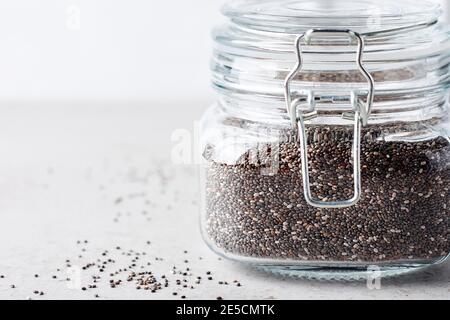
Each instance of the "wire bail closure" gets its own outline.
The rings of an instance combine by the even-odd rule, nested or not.
[[[358,203],[361,197],[361,162],[360,158],[361,140],[361,126],[367,126],[369,115],[371,114],[374,97],[374,81],[372,76],[365,68],[363,64],[364,40],[359,33],[350,30],[332,29],[311,29],[304,34],[297,37],[295,44],[298,61],[295,67],[290,73],[285,81],[285,99],[288,113],[292,122],[293,128],[298,131],[298,136],[300,143],[303,185],[305,199],[309,205],[320,208],[343,208],[352,206]],[[310,185],[309,174],[307,139],[305,121],[311,120],[317,117],[314,93],[311,91],[307,91],[307,98],[308,108],[305,113],[298,108],[300,103],[300,97],[292,101],[291,92],[291,83],[303,67],[302,48],[302,41],[304,40],[306,44],[310,44],[312,36],[316,33],[325,34],[340,34],[347,35],[353,41],[357,41],[356,63],[360,72],[361,72],[367,81],[369,86],[366,103],[352,90],[350,97],[353,111],[342,114],[343,119],[354,121],[354,137],[352,154],[354,163],[353,169],[354,187],[354,194],[351,199],[339,201],[323,201],[313,198]]]

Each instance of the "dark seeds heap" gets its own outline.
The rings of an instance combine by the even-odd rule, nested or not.
[[[226,252],[247,257],[317,261],[373,262],[434,260],[447,255],[450,251],[450,148],[448,140],[441,138],[416,142],[388,142],[379,138],[383,133],[372,128],[364,130],[361,148],[362,172],[362,198],[356,206],[343,209],[318,209],[307,204],[303,196],[300,154],[297,144],[293,142],[281,143],[278,151],[279,164],[277,172],[271,175],[261,173],[267,164],[250,161],[250,152],[235,165],[225,165],[210,161],[206,182],[206,231],[213,243],[220,249]],[[308,131],[310,176],[313,196],[324,201],[343,200],[353,197],[353,183],[351,153],[352,131],[343,127],[310,127]]]

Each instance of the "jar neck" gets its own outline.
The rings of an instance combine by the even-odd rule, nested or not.
[[[383,109],[383,101],[378,101],[375,97],[375,103],[376,107],[370,116],[368,121],[368,125],[380,125],[394,123],[437,122],[443,122],[448,120],[449,109],[449,105],[448,97],[438,93],[434,95],[429,94],[421,98],[411,99],[410,104],[403,101],[395,105],[388,105]],[[275,102],[273,98],[256,97],[249,98],[238,95],[233,97],[223,96],[219,100],[219,106],[225,116],[263,125],[278,127],[287,127],[291,125],[290,117],[286,109],[285,101],[281,99]],[[317,118],[307,122],[311,124],[340,125],[352,125],[352,122],[343,118],[343,114],[353,111],[349,104],[344,104],[339,108],[336,103],[323,102],[317,101],[316,104]]]

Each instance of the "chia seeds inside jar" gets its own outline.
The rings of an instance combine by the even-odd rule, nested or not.
[[[450,42],[448,30],[438,22],[439,10],[434,4],[406,1],[399,6],[389,1],[363,1],[358,10],[352,10],[352,1],[342,1],[331,4],[327,1],[238,1],[227,4],[223,11],[232,22],[214,31],[216,46],[212,65],[214,86],[219,94],[219,101],[205,113],[202,124],[202,150],[205,161],[204,178],[204,209],[202,215],[203,237],[213,250],[228,258],[258,266],[270,271],[292,275],[321,278],[355,278],[367,276],[367,270],[375,266],[384,275],[394,275],[416,270],[444,261],[450,253],[450,147],[448,110]],[[374,21],[374,7],[378,13]]]

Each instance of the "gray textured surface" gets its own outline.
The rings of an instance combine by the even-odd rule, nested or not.
[[[171,132],[178,128],[192,129],[194,120],[199,116],[201,107],[188,109],[170,123],[171,110],[168,105],[153,109],[145,103],[126,107],[102,105],[92,106],[9,106],[3,108],[0,120],[0,144],[3,152],[0,158],[0,186],[2,193],[0,200],[0,275],[6,275],[0,282],[0,298],[67,299],[93,298],[96,293],[102,298],[121,299],[178,299],[183,294],[190,299],[213,299],[219,296],[232,299],[450,299],[450,267],[448,263],[437,268],[412,276],[382,281],[380,290],[369,290],[365,283],[340,283],[297,280],[272,276],[219,259],[202,243],[198,225],[198,201],[199,191],[196,167],[173,165],[170,160]],[[204,276],[207,270],[213,272],[214,281],[204,281],[194,289],[168,289],[152,294],[127,283],[112,290],[108,285],[108,274],[104,275],[97,289],[70,288],[64,279],[66,275],[65,260],[70,259],[72,265],[81,266],[100,257],[103,250],[109,250],[117,261],[116,265],[127,265],[126,258],[114,251],[116,247],[148,252],[145,259],[153,261],[150,269],[157,275],[168,274],[172,282],[178,277],[170,274],[173,265],[184,267],[188,264],[194,274]],[[231,282],[236,279],[242,283],[242,287],[217,285],[219,280]],[[88,284],[92,271],[81,271],[81,285]],[[43,297],[33,294],[34,290],[45,291]],[[89,240],[88,244],[77,245],[77,240]],[[180,295],[173,297],[172,291],[178,291]],[[155,257],[162,257],[164,261],[156,261]]]

